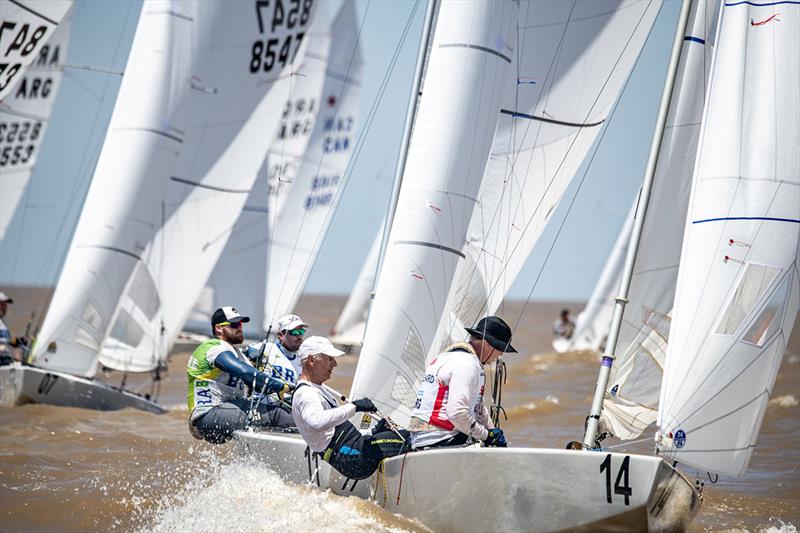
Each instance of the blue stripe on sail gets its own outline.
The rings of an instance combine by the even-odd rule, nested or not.
[[[753,2],[749,0],[742,0],[737,2],[726,2],[724,5],[727,7],[737,6],[738,5],[745,4],[756,7],[764,7],[785,4],[789,4],[800,5],[800,0],[780,0],[772,2],[763,3],[759,3]]]
[[[698,37],[690,36],[685,36],[683,41],[688,41],[695,42],[701,44],[705,44],[705,40]]]
[[[772,221],[783,222],[796,223],[800,224],[800,220],[796,219],[781,218],[775,217],[722,217],[720,218],[713,218],[694,221],[691,223],[696,224],[711,222],[721,221],[736,220],[757,220]]]

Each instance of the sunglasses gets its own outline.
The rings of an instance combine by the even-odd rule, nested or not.
[[[216,325],[223,326],[227,326],[233,329],[241,329],[243,326],[242,322],[240,321],[234,323],[226,322],[222,322]]]
[[[305,335],[306,331],[306,329],[304,329],[300,328],[300,329],[287,330],[286,333],[293,336],[300,336]]]

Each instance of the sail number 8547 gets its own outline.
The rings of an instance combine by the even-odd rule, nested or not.
[[[629,484],[630,456],[625,456],[619,468],[614,485],[614,494],[624,496],[624,505],[630,506],[630,498],[632,494],[632,489]],[[600,466],[600,473],[605,472],[606,502],[612,504],[612,498],[611,483],[612,471],[611,454],[607,454],[605,459]]]
[[[310,22],[313,0],[254,0],[259,32],[261,34],[269,33],[273,34],[284,26],[286,30],[303,30]],[[254,74],[261,72],[270,72],[279,62],[282,68],[289,62],[293,61],[301,45],[305,32],[298,31],[286,35],[281,38],[259,39],[253,42],[250,66],[250,72]]]

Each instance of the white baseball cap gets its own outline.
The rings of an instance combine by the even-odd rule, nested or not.
[[[301,326],[308,326],[298,315],[291,314],[287,314],[279,319],[277,323],[276,329],[278,333],[285,331],[289,331]]]
[[[0,291],[0,302],[2,302],[13,303],[13,299],[7,296],[4,292]]]
[[[313,355],[322,354],[334,357],[342,356],[345,352],[335,348],[331,342],[327,338],[319,336],[311,336],[303,341],[298,351],[299,355],[301,361]]]

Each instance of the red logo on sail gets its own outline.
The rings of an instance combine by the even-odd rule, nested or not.
[[[770,16],[762,21],[758,22],[755,22],[752,18],[750,22],[752,26],[761,26],[766,24],[774,20],[775,22],[779,21],[781,20],[777,18],[779,14],[777,14],[777,13]]]

